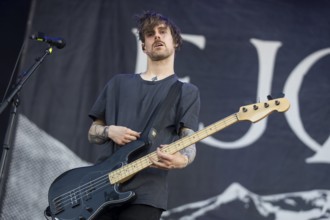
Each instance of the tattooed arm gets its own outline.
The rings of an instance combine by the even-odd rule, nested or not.
[[[157,159],[151,157],[149,158],[152,163],[151,167],[155,167],[157,168],[169,170],[170,169],[179,169],[184,168],[193,161],[196,155],[196,149],[195,144],[193,144],[173,154],[169,154],[164,152],[162,152],[162,147],[166,147],[166,145],[161,145],[161,147],[157,149]],[[191,135],[194,131],[190,129],[186,128],[182,128],[180,132],[180,138]]]
[[[88,139],[90,143],[97,144],[103,144],[111,139],[113,141],[119,145],[124,145],[130,142],[135,140],[140,137],[140,133],[132,130],[126,127],[120,126],[113,126],[115,125],[106,126],[104,122],[103,121],[98,119],[93,122],[89,130],[88,135]]]
[[[181,150],[180,151],[181,154],[187,157],[187,162],[186,166],[193,162],[196,156],[196,145],[194,144],[191,145]],[[194,133],[194,131],[190,129],[186,128],[182,128],[180,134],[180,138],[182,138],[190,135]]]
[[[104,125],[106,124],[101,120],[95,120],[92,124],[89,130],[88,135],[88,139],[90,143],[97,144],[103,144],[108,141],[111,139],[108,136],[109,131],[109,127]]]

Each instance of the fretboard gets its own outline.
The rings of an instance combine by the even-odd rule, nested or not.
[[[193,134],[180,139],[168,145],[161,150],[166,153],[173,154],[201,140],[239,121],[236,114],[233,114],[229,116],[208,126],[203,129],[198,131]],[[157,156],[156,152],[153,152],[132,162],[128,164],[109,173],[110,184],[120,183],[124,182],[132,176],[138,172],[150,166],[152,163],[149,158],[153,158],[153,159],[157,160]]]

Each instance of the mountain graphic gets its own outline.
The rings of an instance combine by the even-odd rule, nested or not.
[[[263,196],[251,192],[238,183],[232,183],[222,194],[205,200],[187,204],[174,208],[163,213],[161,220],[206,220],[210,219],[223,220],[326,220],[330,220],[330,190],[315,190]]]

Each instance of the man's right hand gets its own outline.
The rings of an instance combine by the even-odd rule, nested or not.
[[[108,131],[108,137],[112,139],[116,144],[120,145],[124,145],[131,142],[136,140],[140,137],[140,133],[132,130],[126,127],[122,126],[120,126],[110,125]]]

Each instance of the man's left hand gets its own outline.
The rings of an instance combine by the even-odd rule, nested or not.
[[[162,151],[164,150],[162,149],[166,148],[167,145],[161,145],[161,147],[157,148],[157,149],[156,153],[157,157],[149,157],[149,158],[152,163],[151,167],[152,167],[169,170],[170,169],[178,169],[186,167],[188,163],[188,157],[185,155],[183,155],[179,152],[173,153],[175,154],[170,154]]]

